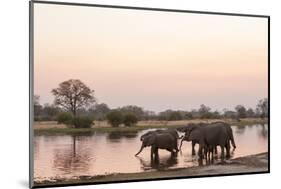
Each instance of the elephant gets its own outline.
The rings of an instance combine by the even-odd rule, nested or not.
[[[175,140],[174,141],[174,145],[177,152],[179,151],[178,146],[178,141],[176,140],[181,139],[185,136],[181,136],[181,137],[179,136],[177,131],[175,130],[177,129],[157,129],[157,130],[146,132],[148,133],[143,134],[140,138],[141,142],[142,141],[144,137],[148,136],[154,133],[168,133],[172,135],[173,136]]]
[[[224,122],[220,121],[216,122],[214,122],[209,124],[207,123],[201,123],[195,124],[193,123],[189,124],[185,127],[179,128],[178,130],[182,132],[187,132],[190,128],[195,127],[203,127],[211,125],[215,125],[217,124],[222,125],[226,128],[229,138],[234,149],[236,148],[236,145],[234,140],[233,133],[232,129],[230,125]],[[206,147],[205,152],[204,154],[208,154],[206,152],[212,153],[212,157],[214,152],[216,155],[217,153],[217,146],[208,146],[210,147]],[[200,141],[196,138],[190,142],[192,142],[192,155],[195,155],[195,144],[199,144]],[[183,141],[188,141],[187,138],[188,136],[186,135],[182,138],[179,149],[181,149],[181,148]],[[193,134],[197,134],[195,133],[200,131],[198,129],[197,131],[193,131],[196,132]]]
[[[190,128],[195,127],[200,127],[208,125],[205,123],[200,122],[202,123],[190,123],[186,126],[185,127],[177,128],[177,130],[181,132],[185,132],[186,133]],[[192,155],[195,155],[195,145],[198,144],[199,144],[199,140],[195,139],[191,141],[192,143]],[[185,135],[181,138],[183,139],[181,140],[179,149],[181,149],[183,142],[184,141],[188,141],[187,139],[187,135]],[[196,131],[194,132],[198,132],[200,131]]]
[[[158,149],[165,149],[172,153],[170,154],[173,155],[177,152],[177,149],[175,145],[175,140],[177,140],[173,135],[167,132],[153,132],[151,133],[146,135],[141,138],[142,144],[140,150],[134,155],[136,156],[142,152],[143,148],[150,146],[151,146],[151,159],[152,161],[155,157],[156,161],[158,158],[159,160]]]
[[[195,141],[199,143],[199,149],[198,153],[201,160],[203,157],[203,149],[205,156],[207,153],[209,148],[214,148],[219,145],[221,148],[221,158],[223,161],[224,157],[224,148],[226,148],[226,157],[230,157],[230,145],[229,141],[231,140],[234,144],[235,148],[236,146],[233,137],[231,138],[231,134],[229,128],[231,129],[230,125],[229,127],[223,122],[214,122],[216,123],[212,123],[205,126],[199,126],[192,125],[187,128],[186,131],[184,139],[188,141]]]
[[[216,122],[211,123],[213,124],[221,124],[225,127],[226,127],[227,132],[229,137],[229,139],[232,145],[233,149],[236,149],[236,146],[234,138],[232,129],[230,125],[224,122],[220,121]]]

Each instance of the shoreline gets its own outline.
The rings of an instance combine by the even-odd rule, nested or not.
[[[168,124],[162,124],[159,122],[161,124],[150,125],[139,125],[128,127],[118,127],[98,126],[94,126],[91,128],[69,128],[64,125],[52,124],[54,125],[48,126],[47,124],[37,123],[35,122],[34,127],[33,125],[34,134],[39,134],[37,135],[44,134],[90,134],[96,132],[96,131],[101,132],[135,132],[148,129],[163,128],[172,128],[184,126],[183,123],[179,124],[180,123]],[[257,124],[267,124],[268,122],[267,120],[257,119],[243,119],[239,122],[231,120],[221,120],[217,119],[215,120],[187,120],[185,121],[189,123],[204,122],[208,122],[223,121],[232,125],[233,126],[243,126]],[[45,127],[40,128],[43,124],[44,126]]]
[[[81,176],[69,179],[57,179],[33,182],[36,187],[44,186],[60,185],[75,184],[82,184],[80,183],[89,184],[96,184],[110,182],[120,182],[145,180],[154,179],[177,178],[200,177],[205,176],[226,175],[254,173],[269,173],[268,156],[268,152],[264,152],[258,154],[250,155],[227,160],[224,162],[218,162],[213,164],[201,166],[197,166],[185,168],[179,168],[157,171],[144,172],[136,173],[119,173],[106,175],[88,176]]]

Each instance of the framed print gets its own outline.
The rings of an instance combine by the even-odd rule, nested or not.
[[[141,181],[266,173],[270,173],[270,147],[269,143],[270,127],[269,97],[270,33],[270,16],[258,15],[135,7],[42,1],[30,1],[30,182],[30,188]]]

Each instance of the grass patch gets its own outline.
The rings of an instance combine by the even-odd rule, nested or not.
[[[233,126],[244,126],[248,125],[261,124],[268,124],[268,120],[256,119],[246,119],[244,120],[239,121],[241,122],[237,122],[229,121],[228,123]]]
[[[139,126],[123,127],[102,127],[84,128],[46,128],[34,129],[34,133],[36,134],[53,133],[64,133],[68,134],[77,133],[85,133],[104,132],[135,132],[148,129],[159,128],[174,128],[181,125],[147,125],[143,126]]]
[[[183,124],[175,125],[170,125],[160,124],[158,125],[140,125],[128,127],[102,127],[82,128],[58,128],[54,127],[50,128],[35,128],[34,131],[35,134],[85,134],[90,134],[96,132],[135,132],[148,129],[167,128],[175,128],[179,127],[184,126]],[[257,124],[265,124],[269,122],[267,120],[257,119],[244,119],[239,122],[236,121],[222,120],[234,126],[243,126]]]

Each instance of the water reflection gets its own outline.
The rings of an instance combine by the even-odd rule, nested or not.
[[[86,172],[89,170],[92,157],[90,151],[90,149],[85,148],[84,143],[88,141],[86,140],[85,142],[84,137],[80,137],[72,134],[71,139],[71,143],[64,148],[54,149],[53,153],[54,153],[53,169],[56,169],[63,174],[69,174],[72,172],[78,172],[76,171],[82,172]]]
[[[130,138],[128,139],[132,138],[136,138],[138,134],[138,132],[137,131],[123,132],[117,131],[115,132],[111,132],[107,134],[107,139],[113,141],[113,142],[117,140],[117,141],[123,138],[128,138],[126,139]]]
[[[265,139],[269,138],[268,137],[268,132],[267,125],[263,124],[262,123],[261,128],[259,131],[259,136]]]
[[[210,164],[219,161],[220,153],[220,148],[218,148],[218,156],[215,156],[214,159],[198,161],[198,156],[191,156],[191,142],[183,142],[182,151],[176,156],[171,156],[171,153],[165,150],[159,150],[159,159],[155,161],[151,161],[150,156],[150,148],[145,148],[139,156],[135,158],[134,154],[138,151],[141,144],[140,136],[148,131],[141,131],[139,132],[113,132],[107,133],[97,132],[86,135],[59,135],[49,136],[43,135],[35,136],[34,141],[34,155],[35,179],[43,178],[50,178],[58,176],[68,177],[86,175],[101,175],[113,173],[130,173],[154,170],[159,170]],[[246,126],[232,127],[235,140],[237,147],[235,151],[231,150],[231,158],[233,158],[268,151],[268,127],[266,123],[265,125]],[[195,146],[196,152],[198,151],[198,145]]]
[[[156,169],[157,170],[162,170],[167,169],[177,164],[178,162],[177,156],[175,155],[172,155],[163,157],[159,158],[153,159],[148,160],[138,156],[135,157],[140,161],[141,169],[145,171],[146,170]]]
[[[240,125],[242,126],[237,126],[235,133],[236,131],[236,133],[241,135],[242,134],[245,132],[246,126]]]

